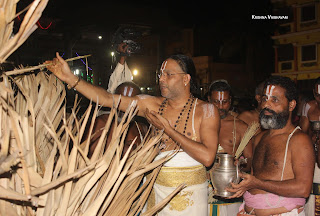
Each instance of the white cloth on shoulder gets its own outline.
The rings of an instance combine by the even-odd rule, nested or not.
[[[116,88],[122,83],[127,82],[132,82],[133,77],[131,71],[128,66],[126,62],[125,63],[124,65],[123,65],[119,63],[117,65],[110,77],[107,91],[111,93],[114,93]]]
[[[310,108],[310,104],[309,103],[305,103],[302,110],[302,114],[301,115],[305,117],[308,117],[308,112]]]

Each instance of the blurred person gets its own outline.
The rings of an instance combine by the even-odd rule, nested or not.
[[[140,144],[148,129],[148,124],[140,119],[136,115],[130,123],[128,131],[124,142],[124,148],[122,154],[125,154],[130,145],[135,138],[137,138],[133,147],[132,150],[139,144]],[[92,131],[92,135],[90,144],[88,157],[91,158],[95,148],[99,141],[99,139],[107,122],[109,117],[109,113],[104,113],[106,114],[99,115],[95,120],[94,126]],[[119,94],[123,96],[132,97],[141,94],[140,88],[132,82],[122,82],[115,90],[115,94]],[[104,149],[106,149],[112,139],[112,132],[115,126],[114,121],[111,125],[107,135],[106,146]],[[122,112],[118,116],[118,122],[120,122],[122,118]],[[86,139],[88,135],[88,130],[83,138]]]
[[[263,90],[264,82],[262,82],[256,87],[255,92],[255,99],[257,102],[257,107],[253,110],[249,110],[242,112],[238,115],[238,119],[242,120],[243,121],[247,124],[249,125],[253,123],[254,122],[259,122],[259,114],[261,110],[261,99],[263,92]]]
[[[306,206],[307,215],[313,215],[320,216],[320,173],[319,162],[320,164],[319,144],[320,128],[317,128],[320,122],[320,77],[315,82],[313,87],[313,91],[314,99],[304,104],[302,109],[301,116],[299,124],[303,132],[307,133],[310,137],[313,143],[315,151],[317,164],[314,171],[313,186],[312,194],[310,197]]]
[[[111,93],[115,93],[115,88],[116,90],[117,86],[124,82],[130,82],[133,80],[133,76],[131,71],[127,64],[126,60],[127,56],[126,51],[128,49],[128,45],[125,43],[120,43],[117,50],[120,54],[120,57],[119,61],[116,66],[113,72],[110,77],[107,91]]]
[[[251,173],[252,174],[240,173],[240,176],[243,180],[238,184],[231,183],[231,188],[227,188],[228,191],[236,193],[229,198],[239,197],[243,196],[244,202],[240,209],[239,215],[281,215],[286,216],[305,215],[304,208],[305,202],[311,191],[315,159],[314,152],[310,138],[297,127],[293,125],[291,119],[294,108],[295,110],[298,92],[294,83],[289,77],[273,76],[265,81],[264,90],[261,102],[261,111],[259,117],[261,126],[266,129],[256,136],[253,146],[254,150]]]
[[[292,120],[294,125],[298,126],[300,124],[300,120],[302,115],[302,110],[305,108],[303,108],[308,101],[306,96],[304,94],[300,93],[298,99],[297,107],[295,111],[296,111],[293,116],[293,120]]]
[[[247,130],[248,126],[245,122],[237,118],[231,111],[231,104],[232,100],[231,91],[231,87],[226,80],[218,80],[213,82],[210,86],[208,98],[209,102],[215,105],[218,109],[221,121],[220,126],[219,139],[219,143],[218,152],[225,153],[232,155],[234,155],[240,143],[243,136]],[[251,160],[252,156],[252,144],[253,143],[249,142],[242,155],[249,160]],[[250,169],[250,162],[248,167],[246,167]]]
[[[152,195],[148,200],[147,208],[151,207],[159,202],[166,197],[182,183],[186,183],[187,186],[168,203],[157,215],[192,215],[207,216],[208,212],[207,202],[208,196],[208,184],[206,174],[206,167],[210,167],[214,161],[218,145],[218,136],[220,125],[220,119],[218,110],[214,105],[207,103],[196,98],[192,95],[192,78],[195,74],[195,67],[191,58],[183,55],[172,55],[163,62],[160,69],[159,81],[161,97],[156,97],[148,95],[139,95],[132,97],[122,96],[118,109],[124,112],[133,100],[137,100],[138,116],[146,117],[153,126],[155,134],[159,133],[161,129],[164,133],[161,140],[159,152],[156,160],[174,152],[177,148],[181,149],[168,161],[162,167],[154,185]],[[104,106],[111,107],[113,103],[113,100],[118,101],[120,95],[112,94],[97,86],[94,86],[75,76],[70,70],[69,66],[57,53],[56,58],[51,61],[46,61],[47,67],[51,71],[60,79],[68,84],[70,88],[74,88],[86,97]]]
[[[234,156],[243,136],[249,126],[241,120],[234,116],[230,111],[232,98],[231,95],[231,87],[226,80],[218,80],[213,82],[210,86],[209,91],[208,100],[218,108],[221,121],[220,125],[218,153],[226,153]],[[241,199],[234,199],[232,200],[215,197],[216,200],[210,204],[212,215],[231,216],[236,215],[242,202]],[[252,153],[252,144],[250,140],[249,142],[244,150],[243,155],[247,160],[245,170],[249,172],[251,163]]]

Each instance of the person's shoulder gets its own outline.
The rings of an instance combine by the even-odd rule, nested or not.
[[[249,125],[245,122],[242,120],[238,118],[236,118],[236,123],[237,129],[238,127],[241,131],[245,132],[247,129]]]
[[[292,136],[292,138],[297,139],[310,139],[309,135],[300,130],[297,129]]]
[[[244,111],[240,113],[237,117],[239,119],[247,123],[250,122],[251,122],[252,119],[256,118],[256,113],[258,113],[254,110],[246,110],[248,111]]]
[[[196,98],[197,101],[196,106],[198,107],[209,106],[214,105],[212,103],[202,100],[198,98]]]
[[[248,124],[246,122],[239,118],[239,115],[238,117],[237,115],[236,120],[237,125],[243,126],[244,127],[248,127]]]
[[[307,145],[310,145],[312,143],[311,139],[309,135],[300,130],[297,130],[292,136],[291,140],[293,144],[297,144],[297,146],[304,147]]]
[[[211,103],[206,101],[200,100],[202,99],[197,99],[197,105],[196,103],[197,108],[198,109],[196,109],[199,114],[203,116],[203,118],[208,118],[213,117],[219,115],[219,113],[217,107]]]
[[[311,107],[309,108],[314,108],[318,106],[316,105],[318,105],[316,100],[312,100],[307,102],[306,101],[306,106],[308,105]]]
[[[242,112],[238,115],[238,118],[252,116],[253,115],[253,111],[251,110],[247,110]]]

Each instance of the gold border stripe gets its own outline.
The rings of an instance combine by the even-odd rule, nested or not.
[[[206,172],[206,168],[202,165],[197,165],[199,166],[187,167],[162,167],[159,173],[155,183],[166,187],[176,187],[183,183],[184,183],[188,186],[201,184],[207,181]]]

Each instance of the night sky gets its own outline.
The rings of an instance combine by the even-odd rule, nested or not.
[[[76,37],[89,29],[109,37],[104,38],[109,44],[103,45],[103,50],[107,50],[110,46],[111,36],[118,28],[122,24],[145,26],[152,28],[152,33],[156,34],[167,35],[169,41],[172,32],[177,28],[192,28],[194,33],[194,56],[211,56],[215,62],[245,65],[245,70],[252,75],[255,82],[245,90],[252,94],[254,87],[274,71],[274,54],[272,37],[276,24],[271,20],[253,20],[251,15],[272,15],[272,6],[269,0],[219,1],[194,1],[190,4],[185,1],[136,1],[132,0],[112,1],[54,0],[50,0],[39,21],[44,28],[52,21],[52,26],[48,29],[49,35],[41,34],[37,37],[35,33],[27,40],[37,44],[38,37],[49,37],[51,32],[70,33],[71,37]],[[46,53],[35,53],[40,60],[21,64],[26,65],[35,65],[47,59],[53,58],[57,48],[49,50],[35,50],[35,52],[42,51]],[[17,13],[34,1],[29,0],[19,0]],[[98,69],[100,71],[111,73],[110,66]],[[23,55],[23,45],[13,56]],[[106,62],[106,59],[97,58],[96,62]],[[23,58],[14,58],[13,62],[17,63]],[[79,38],[71,39],[75,45]],[[95,61],[93,56],[90,60],[91,64]],[[66,54],[65,58],[73,57]],[[160,56],[162,61],[166,56]]]
[[[271,37],[274,33],[275,23],[271,20],[252,20],[251,15],[265,15],[272,14],[272,6],[269,0],[225,1],[194,1],[190,4],[185,1],[130,1],[126,0],[120,1],[94,1],[72,0],[50,0],[40,20],[41,24],[45,27],[51,19],[53,23],[50,31],[75,32],[70,35],[77,35],[89,26],[98,33],[109,35],[116,31],[120,24],[128,24],[146,26],[150,26],[154,34],[166,34],[170,36],[170,29],[179,27],[184,28],[192,28],[194,31],[194,37],[195,45],[194,56],[213,56],[214,60],[218,62],[242,64],[246,63],[246,52],[249,43],[255,50],[254,55],[256,59],[253,66],[255,71],[261,71],[261,76],[257,78],[257,82],[266,77],[265,74],[272,73],[274,68],[273,63],[273,42]],[[21,0],[18,4],[18,11],[30,4],[33,0]]]
[[[202,25],[214,28],[218,28],[217,31],[224,31],[228,32],[245,31],[253,27],[257,31],[266,31],[270,24],[268,21],[255,21],[251,19],[251,15],[266,15],[271,13],[271,5],[269,1],[265,0],[229,1],[194,1],[194,3],[185,3],[188,1],[130,1],[126,0],[118,1],[94,1],[72,0],[50,0],[42,16],[60,20],[59,25],[87,25],[93,24],[102,30],[114,29],[119,24],[125,23],[150,25],[156,28],[165,28],[172,25],[184,27],[190,27]],[[18,4],[18,10],[29,4],[33,0],[21,0]],[[214,3],[212,5],[207,3]]]

